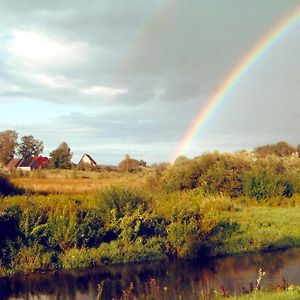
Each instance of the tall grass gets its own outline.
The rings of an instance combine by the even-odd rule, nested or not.
[[[258,206],[261,202],[253,202],[255,206],[245,205],[235,199],[223,196],[207,196],[198,190],[169,193],[152,193],[134,188],[114,188],[105,189],[95,194],[78,196],[64,195],[51,195],[45,196],[32,194],[6,197],[0,200],[0,249],[1,253],[0,271],[4,274],[62,268],[81,268],[110,263],[160,259],[171,256],[190,259],[205,255],[212,256],[239,253],[247,251],[262,251],[296,246],[300,246],[300,208],[295,202],[295,196],[286,200],[293,201],[290,206],[280,207]]]
[[[0,192],[4,196],[16,193],[16,185],[32,192],[19,196],[9,196],[0,198],[0,273],[7,274],[21,271],[28,272],[47,269],[87,267],[107,263],[115,263],[173,257],[192,259],[203,255],[212,256],[224,255],[252,251],[262,251],[300,246],[300,160],[298,156],[280,157],[269,156],[261,158],[249,153],[232,154],[210,153],[190,160],[183,157],[177,160],[173,166],[147,170],[134,174],[123,174],[115,171],[41,170],[24,175],[12,174],[12,184],[4,176]]]

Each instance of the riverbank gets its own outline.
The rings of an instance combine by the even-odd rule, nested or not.
[[[100,267],[78,270],[63,270],[54,272],[38,273],[28,275],[22,274],[10,277],[1,278],[0,291],[1,299],[6,300],[11,299],[31,299],[33,295],[37,298],[42,298],[46,300],[62,298],[67,300],[96,299],[120,299],[124,291],[131,290],[132,297],[129,299],[144,299],[141,295],[148,295],[150,291],[156,294],[154,299],[170,299],[174,300],[185,299],[189,300],[198,299],[210,299],[219,295],[219,299],[224,299],[224,293],[230,296],[248,293],[256,289],[256,281],[259,276],[259,267],[265,274],[260,282],[260,290],[264,292],[273,290],[275,294],[292,295],[284,291],[299,285],[300,271],[300,252],[298,248],[288,250],[263,253],[256,253],[230,256],[218,258],[212,258],[194,261],[176,259],[143,263],[106,265]],[[102,298],[96,297],[99,293],[99,283],[103,288],[101,294]]]
[[[235,296],[230,297],[225,299],[232,300],[270,300],[268,299],[277,300],[296,300],[300,299],[300,287],[298,286],[291,286],[288,290],[282,291],[262,291],[255,293],[245,295]]]
[[[0,276],[11,275],[22,272],[27,273],[70,268],[76,269],[93,267],[109,264],[156,260],[171,257],[186,259],[194,259],[205,256],[221,256],[234,254],[300,247],[300,217],[299,194],[283,199],[277,198],[260,201],[244,198],[232,199],[221,196],[207,196],[196,190],[171,193],[149,193],[141,190],[125,188],[107,188],[96,194],[76,196],[66,195],[25,195],[2,198],[0,203],[1,213],[0,219],[1,237],[0,242],[1,258]]]

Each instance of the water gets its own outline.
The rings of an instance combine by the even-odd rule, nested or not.
[[[151,278],[156,278],[161,287],[167,287],[169,293],[173,294],[172,299],[176,299],[180,294],[184,300],[191,298],[192,291],[208,291],[212,289],[220,290],[221,284],[232,293],[238,293],[245,289],[249,290],[251,282],[254,286],[260,266],[267,273],[262,281],[262,287],[277,286],[282,283],[282,278],[290,284],[300,284],[300,249],[292,249],[284,251],[260,254],[250,254],[197,261],[183,261],[179,260],[114,266],[78,271],[62,271],[42,274],[20,275],[9,278],[0,278],[0,299],[31,299],[52,300],[56,299],[65,300],[84,300],[97,299],[97,287],[100,282],[105,280],[103,295],[103,299],[110,299],[119,297],[123,289],[127,289],[132,281],[136,291],[144,292]]]

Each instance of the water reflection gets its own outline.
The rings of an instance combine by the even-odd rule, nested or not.
[[[148,264],[134,264],[123,266],[114,266],[81,271],[61,271],[53,273],[24,275],[19,275],[12,278],[0,278],[0,298],[4,300],[13,299],[69,300],[83,300],[96,299],[97,293],[97,286],[101,281],[105,280],[103,295],[103,299],[118,298],[124,289],[129,288],[131,281],[135,288],[135,293],[140,293],[145,291],[147,283],[152,278],[156,278],[161,286],[168,288],[169,293],[173,294],[172,299],[177,299],[180,293],[183,299],[189,299],[193,291],[203,290],[207,292],[213,289],[219,289],[222,284],[231,292],[240,292],[243,288],[249,289],[250,283],[255,283],[259,266],[266,271],[266,275],[262,282],[264,287],[274,284],[279,284],[283,277],[289,283],[300,284],[300,249],[291,249],[286,251],[261,254],[252,254],[222,258],[188,262],[179,260],[147,263]]]

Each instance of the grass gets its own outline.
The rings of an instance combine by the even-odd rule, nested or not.
[[[24,195],[3,197],[0,202],[0,274],[12,274],[18,272],[31,272],[61,268],[82,268],[109,263],[121,263],[174,257],[193,259],[203,255],[218,256],[249,252],[266,251],[300,246],[300,193],[295,193],[291,198],[277,197],[256,200],[246,197],[231,198],[220,194],[207,194],[202,186],[189,190],[168,192],[159,186],[158,174],[153,168],[134,174],[111,171],[47,170],[38,170],[34,172],[12,174],[11,180],[12,184],[30,192]]]
[[[300,287],[298,286],[292,286],[287,289],[288,290],[282,291],[261,291],[254,293],[243,295],[229,297],[225,299],[232,300],[271,300],[269,299],[276,300],[299,300],[300,298]],[[220,299],[222,298],[218,298],[216,299]]]
[[[182,291],[179,286],[169,289],[160,285],[156,279],[150,279],[146,286],[146,291],[144,292],[139,291],[132,282],[127,289],[122,290],[122,294],[119,299],[126,300],[124,299],[132,300],[149,300],[153,299],[160,300],[177,300],[186,299],[195,300],[199,299],[206,300],[222,300],[220,299],[236,300],[296,300],[300,299],[300,286],[291,285],[286,287],[286,289],[268,290],[258,290],[256,289],[250,292],[244,294],[236,295],[229,294],[225,289],[221,287],[220,290],[212,289],[209,290],[199,289],[192,287],[188,294],[182,294]],[[102,281],[98,286],[98,292],[97,299],[102,299],[103,288],[106,282]]]
[[[183,258],[196,258],[203,255],[215,256],[280,249],[300,246],[300,206],[286,207],[249,206],[243,207],[227,197],[207,197],[195,192],[182,192],[169,194],[147,193],[133,189],[114,188],[104,190],[100,193],[79,196],[65,195],[23,195],[2,198],[0,202],[0,239],[0,249],[3,261],[0,265],[0,274],[5,275],[21,272],[27,273],[60,268],[84,268],[108,263],[110,264],[161,259],[171,256]],[[293,206],[295,201],[291,199]]]
[[[39,171],[28,173],[21,177],[12,177],[11,182],[18,187],[30,191],[37,193],[44,194],[56,193],[63,194],[92,194],[106,187],[112,186],[125,187],[137,187],[145,184],[139,174],[123,174],[115,172],[97,172],[87,171],[65,170],[37,170]]]
[[[249,207],[243,208],[233,211],[223,211],[216,217],[223,221],[216,230],[216,234],[209,242],[210,254],[214,256],[221,255],[235,254],[245,252],[265,251],[295,247],[300,247],[300,207]],[[222,243],[219,242],[222,236]]]

